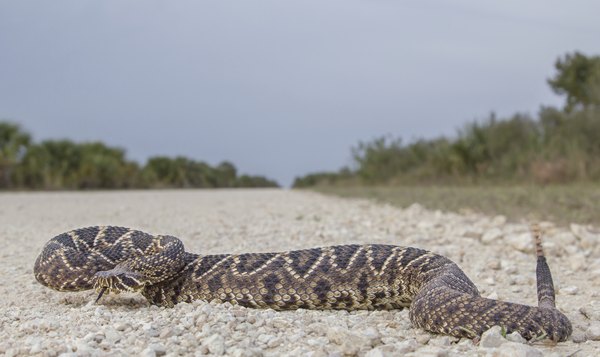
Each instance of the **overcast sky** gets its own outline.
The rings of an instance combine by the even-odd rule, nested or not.
[[[600,1],[521,1],[433,1],[277,0],[109,1],[9,1],[0,1],[0,117],[19,123],[37,139],[68,138],[78,141],[98,140],[127,149],[128,156],[143,163],[151,155],[183,155],[215,164],[225,159],[233,162],[241,172],[269,176],[288,186],[295,176],[318,170],[334,170],[351,163],[350,147],[386,133],[408,140],[452,135],[467,121],[487,117],[492,110],[502,117],[518,112],[535,114],[541,105],[562,105],[562,99],[552,93],[546,83],[556,58],[576,49],[590,55],[600,55]]]

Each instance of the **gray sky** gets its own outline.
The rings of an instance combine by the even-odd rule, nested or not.
[[[590,55],[600,54],[600,1],[489,1],[473,0],[451,1],[260,0],[166,1],[81,0],[55,1],[0,1],[0,117],[19,122],[37,139],[68,138],[75,140],[100,140],[126,149],[130,158],[143,162],[151,155],[183,155],[213,164],[230,159],[242,172],[267,175],[286,185],[296,176],[319,170],[333,170],[351,163],[350,147],[383,134],[399,135],[406,140],[451,135],[468,120],[487,117],[491,110],[504,117],[520,111],[535,114],[541,104],[561,106],[563,100],[550,92],[545,80],[553,74],[554,59],[576,49]]]

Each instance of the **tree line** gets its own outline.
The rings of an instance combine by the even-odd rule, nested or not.
[[[32,189],[49,190],[154,188],[204,188],[249,187],[278,187],[277,182],[262,176],[239,175],[236,168],[232,163],[225,161],[215,166],[181,156],[177,157],[158,156],[152,157],[142,166],[134,161],[127,159],[125,150],[121,148],[111,147],[101,142],[91,142],[77,143],[70,140],[47,140],[37,143],[33,141],[31,135],[17,124],[6,121],[0,121],[0,189]]]
[[[384,136],[359,144],[352,148],[353,168],[346,167],[336,172],[319,172],[296,178],[293,187],[308,187],[320,185],[385,185],[429,183],[437,184],[454,183],[530,183],[543,184],[581,182],[600,182],[600,56],[588,56],[575,52],[558,59],[555,63],[556,75],[547,81],[555,93],[566,96],[565,108],[542,107],[536,117],[520,114],[501,119],[492,114],[484,120],[469,123],[459,130],[455,138],[443,137],[431,140],[419,140],[406,144],[398,137]]]

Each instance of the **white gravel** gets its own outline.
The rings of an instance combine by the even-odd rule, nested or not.
[[[600,229],[582,226],[559,227],[543,222],[548,259],[555,278],[558,308],[566,312],[575,327],[571,341],[554,345],[547,342],[523,343],[517,335],[504,339],[498,330],[489,331],[485,343],[434,335],[411,327],[407,311],[354,312],[301,310],[288,312],[249,309],[225,304],[210,304],[202,301],[178,305],[172,309],[149,306],[143,297],[133,294],[104,298],[99,305],[90,304],[96,296],[92,292],[58,293],[38,284],[31,273],[34,260],[45,242],[56,234],[82,226],[111,224],[133,227],[153,233],[166,233],[181,237],[189,251],[204,253],[276,251],[348,243],[386,243],[422,247],[447,256],[457,262],[480,288],[484,296],[531,304],[536,302],[533,248],[526,223],[507,223],[505,218],[455,214],[427,210],[416,204],[404,209],[357,200],[338,199],[312,193],[281,190],[188,190],[180,191],[89,192],[83,193],[0,193],[0,355],[123,355],[162,356],[191,355],[271,356],[333,356],[356,355],[373,357],[403,355],[454,356],[512,356],[517,355],[592,356],[600,354]]]

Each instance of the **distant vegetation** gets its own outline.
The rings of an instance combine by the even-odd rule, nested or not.
[[[150,158],[142,168],[137,162],[126,159],[125,150],[108,146],[100,142],[78,143],[68,140],[48,140],[37,143],[33,142],[30,135],[16,124],[0,120],[0,189],[38,189],[49,190],[72,189],[114,189],[137,188],[211,188],[234,187],[279,187],[276,182],[261,176],[238,175],[236,168],[232,163],[226,161],[214,167],[202,162],[183,157],[172,158],[161,156]]]
[[[543,184],[581,182],[600,182],[600,56],[589,57],[577,52],[558,59],[555,64],[557,74],[547,82],[557,94],[566,95],[566,106],[562,109],[542,107],[536,117],[520,114],[501,119],[492,114],[486,120],[469,123],[460,130],[455,138],[440,138],[432,140],[420,140],[407,144],[392,136],[384,136],[368,142],[362,142],[352,149],[353,159],[353,168],[344,168],[337,172],[327,172],[315,173],[296,178],[293,187],[372,185],[392,185],[429,183],[438,184],[503,183],[516,184],[528,183]]]

